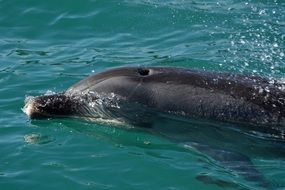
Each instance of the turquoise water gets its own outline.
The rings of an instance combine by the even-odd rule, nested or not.
[[[33,96],[62,91],[77,81],[91,74],[116,66],[135,65],[149,65],[176,66],[209,70],[253,74],[284,81],[285,71],[285,4],[284,0],[223,0],[219,1],[209,0],[198,1],[176,0],[134,0],[116,1],[92,0],[74,1],[0,0],[0,11],[0,114],[0,189],[144,189],[263,189],[260,185],[252,182],[211,158],[207,154],[185,147],[181,140],[205,142],[210,146],[229,149],[247,155],[273,189],[285,189],[285,152],[284,137],[247,129],[242,129],[226,124],[213,125],[204,123],[202,128],[195,124],[189,125],[187,133],[174,135],[179,142],[143,131],[127,130],[110,125],[105,125],[69,119],[37,121],[31,122],[21,110],[26,96]],[[168,124],[175,131],[179,124]]]

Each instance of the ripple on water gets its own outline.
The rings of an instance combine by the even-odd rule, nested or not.
[[[126,131],[98,124],[91,124],[68,119],[60,121],[64,125],[59,125],[57,120],[39,121],[32,124],[20,109],[23,105],[25,95],[44,95],[49,88],[53,92],[59,92],[93,72],[98,72],[115,66],[136,65],[157,65],[196,68],[207,70],[226,71],[266,76],[275,79],[284,78],[285,69],[284,0],[252,0],[248,1],[234,0],[205,1],[151,0],[100,1],[96,0],[74,1],[65,1],[59,2],[55,0],[43,1],[33,0],[27,1],[9,0],[0,2],[0,43],[1,47],[0,56],[0,102],[1,158],[0,183],[1,189],[30,189],[38,186],[44,189],[112,189],[233,189],[237,188],[259,189],[206,155],[195,150],[189,150],[167,140],[136,131]],[[235,126],[227,131],[227,124],[219,124],[219,127],[209,127],[205,124],[204,128],[195,127],[188,133],[179,135],[204,143],[244,153],[253,161],[256,167],[266,178],[284,189],[285,185],[284,152],[284,134],[249,131]]]
[[[24,136],[24,141],[29,144],[35,144],[39,145],[46,144],[56,141],[55,140],[52,136],[40,134],[41,133],[32,133],[34,134],[29,134]]]

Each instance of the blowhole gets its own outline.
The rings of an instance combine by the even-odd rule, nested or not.
[[[145,76],[149,75],[150,71],[151,70],[147,69],[140,68],[139,67],[138,72],[141,76]]]

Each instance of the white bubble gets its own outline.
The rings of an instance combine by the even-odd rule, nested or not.
[[[52,95],[57,94],[55,92],[51,90],[47,90],[45,94],[43,95]]]
[[[260,10],[259,13],[259,15],[264,15],[266,13],[265,10]]]

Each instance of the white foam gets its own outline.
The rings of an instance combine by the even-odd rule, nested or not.
[[[34,111],[34,97],[32,96],[27,96],[25,99],[25,105],[22,109],[23,112],[30,118],[32,114]]]

